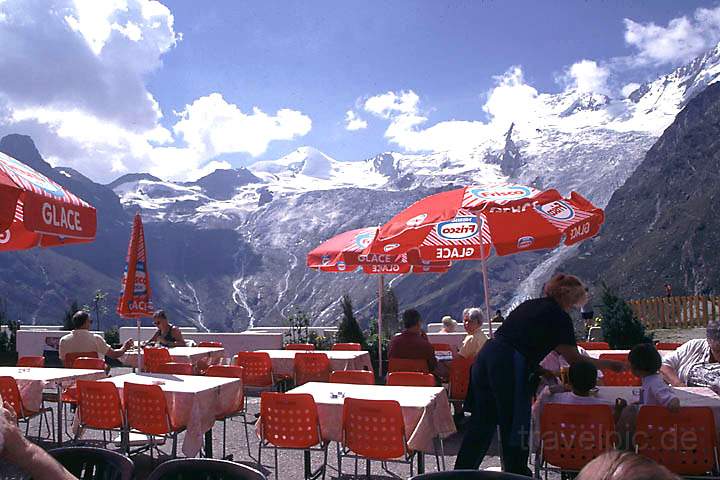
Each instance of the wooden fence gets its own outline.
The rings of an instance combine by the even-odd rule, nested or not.
[[[640,321],[648,328],[682,328],[705,327],[709,321],[720,321],[720,296],[675,296],[673,297],[659,297],[637,300],[632,300],[628,302]]]

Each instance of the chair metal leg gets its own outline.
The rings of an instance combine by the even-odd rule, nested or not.
[[[249,437],[248,426],[247,418],[246,413],[243,413],[242,418],[243,423],[245,432],[248,455],[251,459],[251,453]]]
[[[369,459],[366,459],[366,478],[370,479],[371,463]]]
[[[262,471],[261,453],[262,451],[262,437],[259,441],[258,450],[258,470]]]
[[[172,436],[173,441],[172,450],[172,457],[173,459],[177,457],[177,446],[178,434],[176,431]]]
[[[223,430],[222,459],[226,459],[226,429],[227,419],[223,418],[222,422],[223,426]]]
[[[338,478],[342,478],[342,462],[341,449],[340,442],[336,442],[337,461],[338,469]]]
[[[274,456],[275,476],[275,480],[279,480],[278,473],[278,451],[277,447],[274,447]]]
[[[358,459],[356,455],[355,460],[355,467],[354,478],[357,479],[358,477]]]

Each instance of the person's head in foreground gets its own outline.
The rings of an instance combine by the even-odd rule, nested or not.
[[[597,381],[597,370],[596,366],[589,362],[583,361],[579,361],[570,366],[568,374],[569,380],[573,393],[580,396],[588,396],[591,390],[596,387]]]
[[[663,466],[647,458],[628,451],[611,450],[599,456],[587,464],[579,473],[575,480],[679,480],[679,478]]]
[[[463,325],[468,334],[472,335],[480,328],[484,320],[482,312],[479,308],[474,307],[472,308],[466,308],[463,313]]]
[[[709,347],[711,351],[713,357],[715,361],[720,362],[720,321],[715,320],[715,321],[710,320],[708,323],[706,330],[706,339]]]
[[[405,330],[411,331],[415,331],[419,332],[421,329],[421,318],[420,314],[417,310],[413,309],[408,309],[403,312],[403,325]]]
[[[544,285],[544,293],[546,297],[553,298],[564,310],[568,311],[574,308],[580,308],[587,303],[588,298],[587,294],[588,290],[586,286],[575,276],[561,273],[557,273]]]
[[[630,352],[628,356],[628,360],[630,364],[632,373],[636,376],[641,378],[656,374],[659,370],[662,364],[662,359],[659,353],[653,345],[648,343],[643,343],[635,346]]]
[[[85,311],[81,310],[76,312],[72,317],[72,326],[73,330],[82,329],[89,329],[91,324],[91,320],[90,315]]]
[[[447,333],[451,333],[455,331],[457,326],[457,323],[452,317],[448,316],[444,316],[441,321],[443,325],[443,330]]]

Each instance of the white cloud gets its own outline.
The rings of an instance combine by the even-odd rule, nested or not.
[[[347,110],[345,118],[345,126],[346,130],[351,131],[355,131],[367,128],[368,124],[365,120],[357,116],[355,112],[351,110]]]
[[[31,135],[46,159],[75,168],[96,180],[107,181],[126,171],[146,171],[167,179],[190,179],[218,168],[229,168],[229,163],[212,160],[215,156],[227,153],[263,154],[271,141],[292,139],[306,134],[311,129],[311,120],[305,115],[292,109],[280,109],[274,114],[267,114],[257,107],[247,114],[215,92],[187,104],[177,118],[169,121],[170,128],[163,127],[161,107],[146,87],[146,77],[162,65],[162,56],[176,46],[182,35],[174,30],[174,16],[164,4],[153,0],[0,0],[0,45],[14,45],[0,56],[0,71],[14,73],[4,76],[0,86],[0,134],[21,133]]]
[[[630,59],[630,63],[637,66],[648,65],[679,64],[687,61],[716,45],[720,39],[720,6],[713,8],[700,8],[695,11],[691,18],[684,16],[671,19],[666,26],[658,25],[652,22],[644,23],[636,22],[630,19],[625,19],[625,32],[624,37],[627,44],[637,49],[637,55]]]
[[[623,86],[621,90],[621,93],[624,99],[628,97],[641,86],[639,83],[636,83],[632,82],[634,83],[629,83]]]
[[[196,100],[177,115],[181,118],[173,127],[173,131],[185,140],[189,148],[206,153],[210,157],[225,153],[242,152],[257,156],[265,152],[271,140],[290,140],[307,134],[312,126],[311,119],[300,112],[288,109],[280,109],[274,116],[268,115],[255,106],[251,115],[243,113],[238,106],[227,102],[220,93],[213,93]]]
[[[597,93],[609,95],[610,91],[607,81],[611,71],[606,67],[599,65],[596,61],[584,59],[575,63],[569,67],[561,78],[562,82],[569,88],[575,89],[580,93]]]
[[[385,137],[391,142],[410,152],[435,152],[451,150],[460,151],[470,150],[487,140],[501,140],[504,133],[513,122],[521,128],[535,123],[541,105],[538,101],[538,91],[524,81],[522,69],[518,66],[513,66],[505,74],[495,77],[496,86],[488,92],[486,101],[482,108],[490,118],[490,122],[457,120],[442,121],[426,128],[421,127],[429,121],[420,110],[420,97],[413,91],[388,92],[368,98],[363,105],[366,111],[379,117],[389,119],[390,123],[385,132]]]

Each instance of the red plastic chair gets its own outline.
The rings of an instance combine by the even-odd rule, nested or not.
[[[550,465],[563,472],[568,471],[579,471],[588,463],[598,456],[614,447],[615,427],[612,411],[610,405],[580,405],[558,404],[549,403],[544,406],[541,414],[540,425],[540,456],[539,461],[547,472]]]
[[[372,372],[364,370],[339,370],[331,373],[329,379],[330,383],[356,384],[359,385],[375,385],[375,380],[374,375]]]
[[[274,388],[274,382],[272,368],[272,362],[267,352],[239,352],[235,358],[235,364],[239,366],[243,367],[243,385],[249,387],[259,387],[263,388],[267,387]]]
[[[44,356],[23,356],[18,359],[16,367],[22,367],[26,368],[27,367],[42,368],[45,364],[45,360]]]
[[[408,447],[402,411],[399,402],[392,400],[365,400],[350,398],[346,398],[344,402],[342,428],[342,439],[340,449],[338,453],[338,477],[342,477],[342,457],[361,458],[366,459],[366,471],[369,472],[371,460],[386,462],[406,463],[410,465],[410,476],[414,475],[413,461],[414,453]],[[355,467],[355,477],[357,477],[357,461]]]
[[[118,389],[113,383],[82,380],[77,381],[78,402],[77,417],[81,429],[90,429],[103,431],[103,440],[107,443],[105,432],[121,431],[124,426],[124,418],[122,405]],[[76,442],[82,430],[80,430],[75,438]]]
[[[302,353],[298,352],[294,358],[294,380],[296,386],[302,385],[309,382],[329,382],[330,371],[331,372],[329,359],[327,355],[323,353]]]
[[[684,344],[680,342],[658,342],[655,346],[658,351],[663,350],[675,350]]]
[[[72,365],[72,369],[84,369],[105,370],[107,366],[103,359],[98,358],[84,357],[80,357],[75,359]]]
[[[471,367],[474,361],[474,357],[469,359],[458,356],[451,361],[449,367],[449,400],[455,404],[461,403],[466,399],[470,381],[470,373]]]
[[[333,345],[332,344],[331,350],[334,351],[361,351],[361,344],[359,343],[337,343]]]
[[[262,464],[261,459],[262,449],[273,448],[275,453],[275,478],[278,479],[278,449],[299,449],[305,451],[322,451],[324,456],[323,465],[310,476],[316,479],[321,468],[324,479],[327,462],[327,447],[329,442],[323,442],[316,404],[311,394],[291,394],[271,392],[263,392],[261,396],[260,415],[260,439],[258,451],[258,463]]]
[[[173,443],[172,450],[172,457],[176,457],[177,451],[177,437],[180,432],[184,431],[186,426],[173,424],[172,420],[169,414],[166,398],[164,393],[159,385],[145,385],[126,382],[123,388],[124,404],[128,428],[133,431],[149,435],[151,458],[155,446],[155,436],[160,436],[172,439]]]
[[[72,368],[75,360],[78,358],[82,357],[95,358],[99,358],[97,352],[74,352],[70,353],[67,353],[63,361],[64,368]]]
[[[193,375],[193,365],[189,363],[173,362],[166,362],[168,363],[163,363],[157,366],[155,371],[158,373],[172,375]]]
[[[607,342],[578,342],[577,345],[587,350],[608,350],[611,348]]]
[[[145,347],[143,350],[143,368],[145,372],[158,373],[157,370],[161,364],[172,362],[172,359],[167,348],[159,347]]]
[[[306,343],[292,343],[285,346],[285,350],[295,350],[310,351],[314,351],[316,347],[312,344]]]
[[[432,344],[434,352],[450,352],[454,351],[454,350],[450,344],[444,343],[434,343]]]
[[[26,424],[25,435],[27,437],[29,433],[30,421],[34,418],[40,416],[40,420],[38,428],[38,437],[42,436],[42,430],[43,418],[54,443],[55,442],[54,413],[53,409],[42,407],[36,411],[28,409],[25,405],[22,398],[16,381],[13,377],[5,376],[0,376],[0,396],[3,402],[9,404],[14,411],[19,423],[23,422]],[[47,413],[51,414],[51,422],[48,422]]]
[[[434,375],[418,372],[393,372],[388,374],[386,381],[386,385],[395,386],[407,386],[430,387],[436,386],[436,381]]]
[[[388,372],[416,372],[429,373],[429,369],[426,360],[422,359],[391,358],[389,358]]]
[[[603,369],[603,385],[608,386],[642,386],[642,380],[636,376],[628,369],[622,372],[617,372],[607,369]],[[620,361],[621,362],[628,363],[628,353],[606,353],[599,356],[600,359]]]
[[[212,341],[202,341],[198,343],[198,347],[211,348],[224,348],[224,346],[222,342]]]
[[[244,425],[248,455],[251,456],[249,441],[248,423],[246,415],[246,404],[244,392],[241,389],[240,395],[236,400],[235,404],[227,411],[216,417],[216,421],[222,421],[223,425],[223,458],[225,458],[226,448],[226,425],[228,419],[241,417]],[[244,369],[242,366],[232,365],[228,366],[224,365],[210,365],[206,372],[206,376],[213,377],[236,378],[243,380],[244,375]]]
[[[676,474],[684,476],[699,476],[718,471],[717,454],[717,436],[713,411],[708,407],[682,407],[678,413],[669,412],[664,406],[641,406],[637,419],[635,438],[637,453],[660,463]]]

